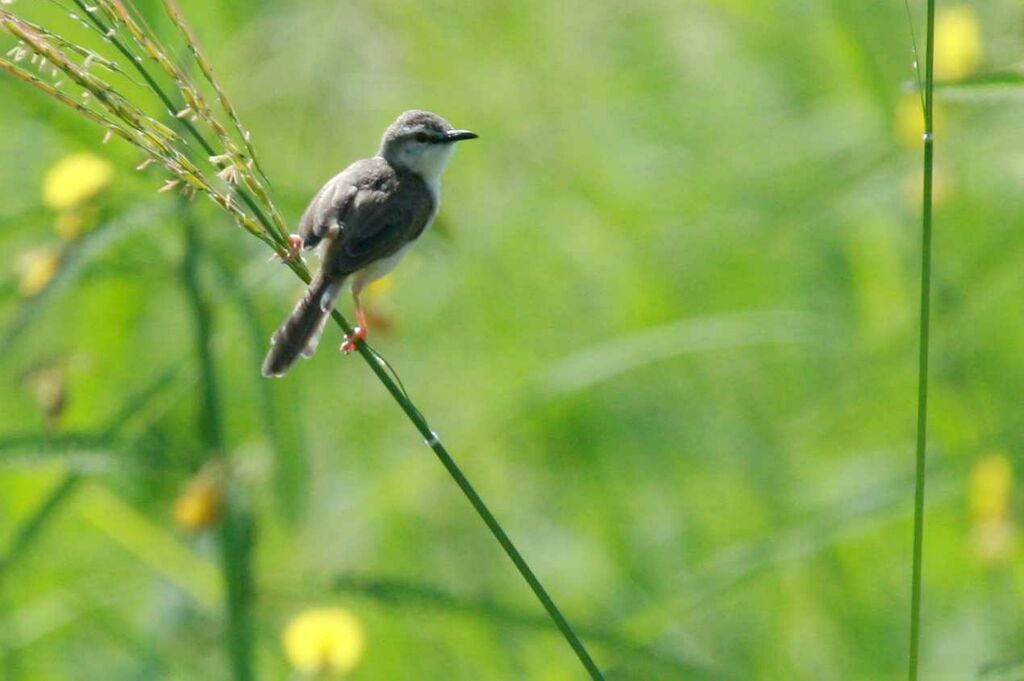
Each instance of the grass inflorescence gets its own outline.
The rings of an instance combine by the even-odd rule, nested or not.
[[[260,166],[250,130],[246,129],[175,0],[163,0],[163,6],[206,84],[215,93],[216,106],[162,42],[134,6],[121,0],[73,0],[74,7],[50,0],[67,11],[70,19],[96,34],[117,55],[104,55],[61,36],[57,31],[34,23],[7,8],[0,7],[0,26],[17,41],[0,60],[0,69],[103,128],[103,141],[115,136],[131,144],[142,156],[139,171],[154,165],[166,173],[160,192],[177,193],[190,200],[203,195],[228,214],[241,228],[285,258],[289,227],[271,197],[269,181]],[[358,345],[360,354],[428,444],[523,577],[592,678],[604,678],[589,653],[512,542],[415,405],[386,361],[364,343]],[[244,555],[252,549],[244,509],[229,505],[221,538],[228,597],[229,648],[236,680],[251,678],[251,655],[245,609],[251,586]],[[163,110],[154,113],[121,91],[122,82],[133,87],[143,86],[155,96]],[[204,366],[207,409],[216,407],[216,385],[211,362]],[[217,413],[204,415],[204,440],[213,453],[221,439],[209,422]],[[197,342],[208,351],[209,331],[199,305],[196,311]],[[311,273],[300,260],[290,260],[287,265],[302,281],[309,282]],[[195,273],[186,269],[184,282],[193,300],[198,300]],[[337,310],[332,316],[345,333],[353,328]],[[196,247],[197,234],[189,231],[187,247]]]

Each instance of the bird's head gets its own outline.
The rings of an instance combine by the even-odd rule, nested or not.
[[[457,130],[445,119],[428,111],[412,110],[403,113],[386,129],[379,154],[394,166],[408,170],[419,175],[428,182],[436,181],[444,170],[458,141],[477,138],[476,134],[467,130]]]

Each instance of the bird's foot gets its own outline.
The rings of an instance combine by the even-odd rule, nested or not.
[[[347,355],[351,353],[357,349],[357,343],[366,340],[368,334],[365,328],[366,327],[358,326],[353,329],[353,333],[347,336],[339,349],[343,353]]]
[[[287,240],[288,244],[287,255],[283,256],[276,254],[269,260],[279,259],[282,263],[290,263],[302,260],[300,253],[304,245],[304,240],[299,234],[289,234]]]
[[[297,234],[289,234],[288,239],[288,254],[287,261],[291,262],[301,258],[300,253],[304,245],[303,238]]]

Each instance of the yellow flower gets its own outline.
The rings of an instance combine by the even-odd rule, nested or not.
[[[366,292],[372,296],[370,297],[384,297],[393,287],[393,275],[390,274],[376,280],[369,285]]]
[[[897,140],[906,148],[917,150],[922,149],[924,130],[924,116],[920,95],[916,92],[909,92],[901,97],[896,106],[894,127]],[[933,129],[938,135],[943,132],[944,109],[935,101],[933,113]]]
[[[199,531],[217,524],[221,517],[224,499],[219,475],[211,467],[205,467],[188,484],[176,500],[172,512],[173,518],[180,528],[190,531]]]
[[[302,674],[309,676],[345,674],[355,667],[363,652],[365,643],[362,628],[358,620],[346,610],[339,608],[313,608],[305,611],[294,618],[285,628],[282,639],[285,652],[289,662]]]
[[[20,266],[21,274],[19,284],[19,290],[22,296],[30,297],[39,293],[47,286],[59,269],[60,261],[60,254],[56,249],[45,248],[26,253],[20,259]]]
[[[54,210],[63,211],[77,207],[94,197],[109,185],[113,175],[113,168],[107,160],[89,153],[81,153],[67,156],[49,169],[45,176],[43,184],[43,199],[45,204]]]
[[[1016,546],[1017,532],[1010,513],[1010,500],[1013,482],[1012,464],[1004,454],[996,453],[980,459],[971,471],[969,486],[969,502],[972,520],[972,540],[975,553],[984,563],[991,564],[1004,562],[1012,556]]]
[[[935,38],[934,73],[938,80],[959,80],[974,73],[980,64],[983,50],[983,42],[979,22],[973,7],[966,5],[959,5],[941,11],[936,18]]]
[[[920,97],[915,93],[905,95],[897,102],[895,127],[898,140],[905,146],[912,149],[920,148],[924,131],[924,117]]]
[[[1000,453],[995,453],[984,457],[975,464],[970,474],[969,501],[972,518],[975,522],[1001,520],[1009,516],[1009,502],[1013,479],[1012,464],[1006,456]]]

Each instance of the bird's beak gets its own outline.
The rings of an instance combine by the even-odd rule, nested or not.
[[[468,130],[453,130],[446,133],[446,141],[453,142],[478,138],[477,134]]]

